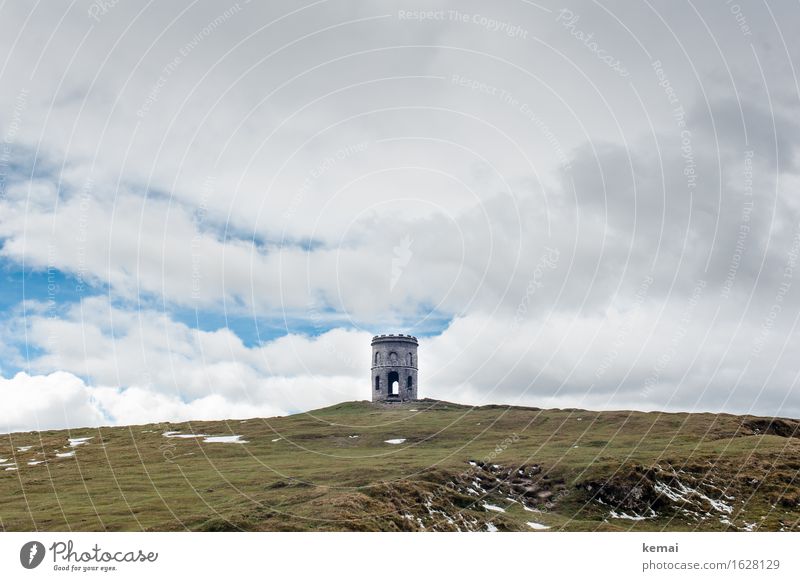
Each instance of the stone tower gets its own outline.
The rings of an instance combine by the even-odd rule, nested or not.
[[[418,369],[417,351],[418,341],[415,336],[395,334],[374,336],[372,340],[372,362],[371,373],[372,401],[393,402],[409,401],[417,399],[418,387],[417,381]]]

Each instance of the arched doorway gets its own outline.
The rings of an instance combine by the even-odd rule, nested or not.
[[[399,376],[398,372],[393,371],[388,374],[389,393],[388,391],[389,397],[399,397],[400,386],[399,381]]]

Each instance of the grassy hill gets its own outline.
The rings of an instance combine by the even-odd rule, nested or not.
[[[800,530],[800,422],[794,420],[708,414],[544,410],[503,406],[470,407],[428,399],[410,404],[378,405],[356,401],[289,417],[212,422],[166,423],[125,427],[20,433],[0,437],[0,528],[7,530],[370,530],[393,531],[434,530],[704,530]],[[199,435],[240,437],[245,443],[209,440]]]

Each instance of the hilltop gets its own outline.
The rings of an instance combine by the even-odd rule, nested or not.
[[[623,411],[547,410],[500,405],[473,407],[432,400],[402,404],[344,403],[312,412],[277,418],[177,423],[8,434],[0,438],[0,526],[4,530],[210,530],[360,530],[399,531],[432,530],[596,531],[601,530],[800,530],[800,420],[720,414],[652,413]]]

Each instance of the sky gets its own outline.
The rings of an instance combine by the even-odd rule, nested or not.
[[[529,2],[272,1],[135,3],[75,1],[61,4],[2,3],[0,11],[0,432],[282,415],[370,397],[370,338],[377,333],[409,333],[420,337],[420,396],[476,405],[499,403],[545,407],[717,412],[800,417],[800,331],[800,164],[799,39],[792,32],[800,7],[785,2]]]

